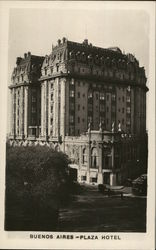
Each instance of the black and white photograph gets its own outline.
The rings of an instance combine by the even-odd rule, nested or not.
[[[2,75],[6,76],[1,91],[3,96],[3,88],[7,96],[1,98],[2,119],[3,131],[2,142],[3,149],[1,177],[3,193],[2,198],[3,203],[1,216],[1,226],[3,233],[2,239],[16,240],[10,247],[19,249],[21,238],[31,244],[31,240],[36,248],[44,247],[57,249],[60,243],[64,249],[87,249],[105,249],[106,245],[110,249],[154,249],[154,198],[155,150],[154,137],[155,133],[154,78],[153,66],[155,61],[151,53],[152,47],[154,52],[154,14],[155,2],[104,2],[76,1],[32,2],[26,1],[21,3],[13,1],[5,17],[5,3],[2,1],[2,22],[7,16],[7,26],[1,25],[1,35],[7,28],[7,32],[2,39],[1,49],[6,70],[1,65]]]

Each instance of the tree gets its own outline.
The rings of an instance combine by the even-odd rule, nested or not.
[[[56,227],[59,208],[62,205],[63,201],[68,201],[70,190],[68,170],[68,159],[66,155],[60,152],[56,152],[47,146],[33,146],[21,147],[17,146],[13,147],[7,145],[6,156],[6,215],[5,226],[6,230],[48,230],[57,228]],[[21,215],[21,219],[19,219],[19,215]],[[53,222],[49,221],[53,220]]]

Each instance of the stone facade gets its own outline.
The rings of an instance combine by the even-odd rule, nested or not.
[[[123,182],[125,178],[135,175],[135,168],[143,167],[145,170],[147,166],[147,146],[146,123],[146,93],[148,89],[146,86],[146,78],[144,68],[139,66],[138,60],[131,54],[123,54],[119,48],[110,48],[106,49],[95,47],[86,40],[82,44],[69,41],[63,37],[62,42],[59,38],[57,46],[52,46],[52,51],[49,56],[41,57],[33,56],[29,53],[22,59],[17,57],[17,66],[14,70],[10,87],[11,93],[11,124],[10,139],[11,143],[20,143],[24,144],[31,143],[47,144],[57,150],[61,150],[68,154],[71,160],[71,168],[74,168],[73,173],[79,182],[96,183],[108,183],[112,185]]]
[[[13,71],[12,76],[12,84],[9,86],[11,94],[11,101],[10,124],[11,129],[10,133],[10,139],[21,140],[31,138],[36,138],[39,134],[41,115],[41,92],[39,78],[41,74],[41,68],[44,58],[45,57],[34,56],[29,52],[24,54],[24,58],[18,57],[16,62],[16,66]]]

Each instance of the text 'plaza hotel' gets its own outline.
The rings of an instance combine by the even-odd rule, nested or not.
[[[115,47],[106,49],[93,46],[86,40],[82,43],[71,42],[63,37],[62,42],[59,38],[57,46],[53,46],[51,54],[44,57],[32,55],[30,52],[24,54],[24,58],[18,57],[12,76],[12,84],[9,86],[11,94],[11,114],[10,121],[11,129],[9,137],[11,145],[48,145],[55,150],[65,152],[71,160],[70,166],[73,177],[80,182],[93,183],[97,184],[102,183],[113,185],[120,184],[127,178],[132,178],[146,171],[147,167],[147,145],[146,122],[146,93],[148,89],[146,86],[146,78],[144,68],[139,66],[138,60],[131,54],[124,54],[120,49]]]

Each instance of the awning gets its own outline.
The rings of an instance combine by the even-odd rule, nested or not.
[[[99,173],[96,172],[90,172],[90,177],[95,178],[97,178],[97,174]]]
[[[78,165],[76,164],[69,164],[70,169],[71,168],[78,169]]]
[[[81,170],[80,173],[82,176],[86,176],[87,175],[87,171]]]

